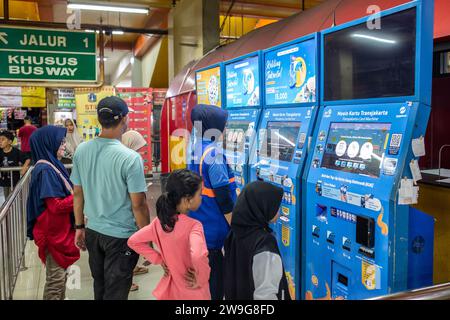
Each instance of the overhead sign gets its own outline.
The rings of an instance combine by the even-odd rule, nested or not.
[[[96,47],[96,34],[74,31],[43,29],[34,29],[5,26],[1,26],[0,31],[0,62],[0,80],[79,82],[95,82],[97,78]]]
[[[228,108],[247,106],[258,106],[260,103],[260,94],[259,71],[259,56],[254,56],[226,65],[225,71],[226,79],[227,109]]]

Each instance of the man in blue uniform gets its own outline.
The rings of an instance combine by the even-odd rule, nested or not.
[[[198,210],[190,213],[190,216],[198,220],[203,224],[209,255],[209,263],[211,268],[210,283],[211,299],[216,300],[222,300],[224,295],[223,278],[223,259],[222,248],[229,229],[233,207],[237,197],[236,192],[236,185],[234,181],[234,175],[226,160],[222,144],[222,138],[229,112],[217,107],[208,105],[198,105],[193,108],[191,115],[191,120],[195,129],[194,141],[191,145],[191,158],[188,164],[189,169],[196,172],[203,178],[202,195],[202,204]]]

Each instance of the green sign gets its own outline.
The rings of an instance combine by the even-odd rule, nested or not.
[[[74,31],[39,29],[31,29],[1,26],[0,32],[0,80],[45,81],[72,82],[95,82],[97,78],[96,47],[96,34]]]
[[[74,89],[59,89],[58,92],[58,99],[57,108],[76,108],[76,104],[75,95]]]

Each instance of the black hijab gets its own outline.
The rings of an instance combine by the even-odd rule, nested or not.
[[[271,233],[272,231],[269,227],[269,223],[276,215],[279,209],[283,195],[283,189],[266,182],[260,181],[255,181],[247,185],[243,190],[237,200],[233,213],[230,232],[226,238],[224,247],[225,251],[225,298],[232,300],[252,300],[254,291],[253,270],[252,272],[253,258],[256,254],[267,251],[280,255],[276,239]],[[280,290],[287,290],[287,282],[283,271],[282,283],[280,283]]]
[[[262,233],[270,232],[269,223],[275,216],[279,209],[283,195],[283,189],[266,182],[260,181],[255,181],[247,185],[242,192],[237,200],[233,213],[232,219],[231,228],[237,238],[244,238],[253,236],[257,233],[264,232]]]

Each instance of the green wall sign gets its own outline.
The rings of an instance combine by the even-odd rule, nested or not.
[[[32,29],[1,26],[0,33],[0,80],[45,81],[76,82],[93,82],[97,81],[96,44],[96,33],[89,33],[73,31],[42,29]]]

